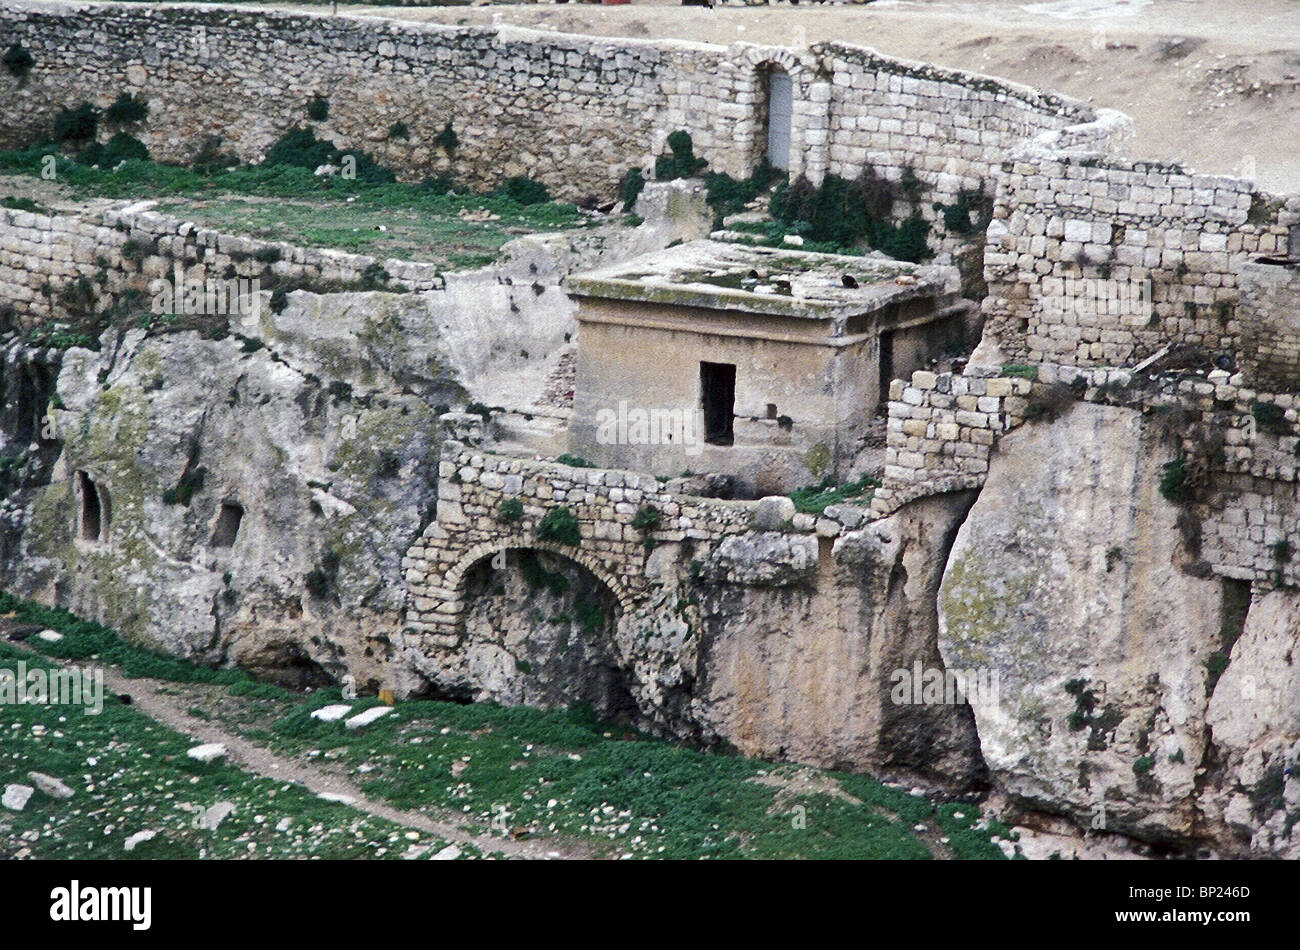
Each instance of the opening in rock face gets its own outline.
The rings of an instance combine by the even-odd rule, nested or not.
[[[79,521],[77,535],[84,541],[96,542],[101,540],[107,521],[100,490],[86,472],[78,470],[76,474],[76,489],[80,503]]]
[[[213,531],[210,546],[216,548],[227,548],[232,547],[236,539],[244,512],[243,507],[237,503],[227,502],[222,504],[220,513]]]
[[[498,689],[500,699],[556,708],[589,703],[600,717],[633,721],[638,711],[631,691],[632,675],[618,660],[613,637],[617,621],[618,601],[612,591],[589,570],[563,556],[525,549],[512,550],[480,560],[465,576],[465,595],[469,608],[465,623],[465,648],[471,655],[492,656],[506,668]]]

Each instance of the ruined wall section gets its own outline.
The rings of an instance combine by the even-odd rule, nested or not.
[[[152,280],[174,281],[178,263],[184,280],[261,280],[269,290],[273,279],[324,284],[356,284],[379,266],[410,292],[442,289],[445,281],[434,265],[396,260],[378,261],[372,257],[322,249],[305,248],[219,232],[168,216],[127,206],[79,214],[43,214],[0,208],[0,295],[28,328],[43,322],[74,320],[110,308],[118,301],[135,299],[137,312],[149,310]]]
[[[306,104],[316,96],[329,100],[329,117],[316,124],[317,134],[343,147],[366,150],[410,181],[440,173],[478,185],[493,185],[513,175],[532,175],[566,196],[608,195],[629,165],[641,165],[675,127],[692,128],[700,151],[725,167],[740,116],[719,106],[733,100],[722,48],[682,42],[651,42],[560,35],[511,27],[463,27],[384,21],[349,15],[331,16],[204,8],[151,9],[132,5],[112,6],[14,5],[0,30],[0,45],[22,43],[36,63],[23,83],[9,77],[0,112],[0,145],[18,146],[47,137],[57,108],[86,100],[104,108],[122,91],[147,98],[151,114],[137,134],[161,160],[188,163],[211,133],[243,161],[258,161],[284,130],[307,123]],[[450,121],[459,141],[453,150],[434,142]],[[409,129],[406,138],[389,133],[399,121]]]
[[[1141,376],[1124,369],[1047,365],[1038,368],[1036,381],[1021,377],[973,377],[917,371],[909,383],[896,379],[891,389],[884,482],[874,495],[871,515],[884,518],[915,499],[983,486],[999,437],[1023,424],[1052,424],[1073,400],[1138,408],[1164,424],[1167,463],[1183,463],[1189,488],[1183,500],[1170,501],[1187,509],[1189,553],[1198,570],[1259,584],[1264,588],[1300,586],[1300,396],[1256,390],[1244,374],[1219,371],[1209,377]]]
[[[1240,312],[1242,272],[1255,258],[1287,252],[1289,230],[1300,224],[1300,196],[1277,197],[1260,192],[1248,180],[1191,173],[1174,164],[1124,161],[1041,152],[1022,155],[1002,166],[993,226],[989,229],[985,257],[985,348],[996,363],[1051,363],[1088,367],[1132,365],[1170,343],[1202,347],[1211,353],[1231,355],[1241,347],[1244,334]]]
[[[329,114],[315,129],[340,147],[365,150],[408,180],[443,174],[476,186],[492,186],[513,175],[531,175],[564,197],[609,196],[628,168],[651,166],[670,132],[686,128],[711,169],[745,178],[765,153],[768,78],[774,69],[790,74],[794,88],[790,172],[819,183],[828,171],[855,178],[868,162],[893,180],[912,167],[924,189],[916,209],[935,222],[934,201],[953,201],[962,189],[993,191],[992,179],[1008,149],[1044,135],[1105,150],[1121,148],[1126,120],[1101,122],[1088,105],[997,79],[896,60],[853,46],[823,43],[804,51],[737,43],[727,47],[676,41],[584,37],[510,27],[466,27],[337,16],[206,8],[15,3],[0,28],[0,46],[20,42],[36,60],[25,80],[0,75],[0,146],[17,147],[48,137],[56,110],[87,100],[103,108],[123,91],[148,99],[151,115],[132,131],[162,160],[188,163],[211,134],[243,161],[258,161],[284,130],[307,123],[306,103],[318,96],[329,100]],[[435,141],[450,120],[459,142],[452,150]],[[406,137],[392,133],[397,122],[406,125]]]
[[[1001,80],[880,56],[871,50],[842,44],[826,44],[814,47],[829,71],[826,111],[827,171],[845,178],[857,178],[868,165],[887,180],[900,183],[908,173],[919,183],[914,201],[896,202],[895,217],[901,219],[916,211],[934,227],[934,248],[951,249],[969,236],[948,231],[936,204],[955,206],[963,192],[986,195],[991,203],[1006,154],[1044,135],[1056,148],[1076,148],[1085,143],[1103,152],[1124,150],[1132,124],[1118,113],[1107,112],[1103,122],[1088,104]]]

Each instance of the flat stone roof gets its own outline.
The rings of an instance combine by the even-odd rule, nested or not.
[[[954,268],[877,259],[701,240],[669,248],[615,264],[571,276],[564,283],[571,294],[578,297],[652,303],[667,306],[713,309],[819,320],[845,318],[875,312],[901,300],[941,296],[958,291],[958,276]]]

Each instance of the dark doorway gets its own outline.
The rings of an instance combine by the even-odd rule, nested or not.
[[[221,510],[212,535],[210,546],[216,548],[228,548],[233,546],[237,536],[244,512],[243,508],[238,503],[226,502],[221,505]]]
[[[879,339],[879,401],[882,406],[886,403],[889,397],[889,392],[894,373],[894,331],[888,330],[881,332]]]
[[[84,471],[76,471],[76,479],[81,507],[80,516],[79,535],[82,540],[91,541],[99,541],[101,536],[103,515],[98,491],[94,483]]]
[[[705,442],[714,445],[732,445],[734,440],[733,427],[736,372],[736,365],[701,362],[701,392],[705,431]]]

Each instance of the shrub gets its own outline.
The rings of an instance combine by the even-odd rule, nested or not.
[[[592,463],[583,458],[567,453],[559,455],[556,459],[557,463],[579,468],[590,468],[594,467]]]
[[[932,208],[942,214],[945,228],[953,234],[968,235],[985,231],[992,218],[993,210],[993,200],[982,188],[977,190],[961,189],[956,202],[952,205],[934,204]]]
[[[142,121],[148,116],[148,109],[147,102],[143,99],[139,99],[128,93],[121,93],[117,98],[104,112],[104,117],[110,124],[123,125]]]
[[[1276,404],[1256,401],[1252,404],[1251,412],[1259,428],[1272,434],[1283,435],[1289,432],[1284,410]]]
[[[188,470],[183,474],[175,487],[164,491],[163,504],[189,506],[194,494],[202,488],[206,473],[206,468],[200,467]]]
[[[683,130],[677,130],[669,135],[667,139],[670,154],[659,157],[656,161],[655,176],[660,182],[692,177],[708,164],[706,160],[696,157],[693,151],[693,142],[689,133]]]
[[[1278,562],[1283,563],[1289,562],[1292,558],[1295,552],[1294,545],[1287,539],[1281,539],[1274,543],[1271,548],[1274,559]]]
[[[111,168],[126,160],[136,160],[147,161],[149,157],[148,149],[142,142],[125,132],[118,132],[112,136],[107,144],[92,143],[79,154],[79,161],[85,164],[98,165],[102,168]]]
[[[631,523],[634,528],[644,533],[650,532],[659,528],[662,521],[661,513],[651,505],[642,505],[635,514]]]
[[[387,132],[390,139],[407,139],[409,136],[409,129],[405,122],[399,121],[392,124]]]
[[[640,168],[632,168],[625,173],[621,185],[621,196],[625,210],[630,211],[634,206],[646,183],[643,173]]]
[[[221,137],[214,134],[206,135],[191,161],[191,168],[200,174],[207,175],[220,170],[233,167],[239,164],[238,158],[232,153],[220,151]]]
[[[99,113],[89,102],[83,102],[74,108],[63,107],[57,114],[54,121],[52,135],[55,142],[75,146],[84,144],[94,140],[98,129]]]
[[[513,523],[518,521],[522,518],[523,512],[523,506],[521,501],[515,497],[502,501],[498,508],[498,519],[505,523]]]
[[[1135,761],[1132,768],[1135,775],[1142,776],[1150,772],[1153,768],[1155,763],[1153,757],[1148,755],[1144,755]]]
[[[28,74],[34,65],[35,61],[31,54],[20,44],[16,43],[9,46],[0,59],[9,73],[14,77],[23,78]]]
[[[551,198],[549,191],[542,183],[526,176],[516,176],[508,179],[493,193],[497,196],[509,198],[521,205],[531,205],[549,202]]]
[[[932,256],[927,241],[930,225],[916,211],[897,226],[891,220],[894,204],[893,186],[868,167],[857,180],[851,181],[829,174],[819,188],[803,177],[793,182],[779,185],[770,203],[771,215],[788,227],[818,242],[852,247],[864,240],[872,247],[898,259],[916,262]]]
[[[1176,459],[1163,465],[1161,478],[1159,484],[1159,492],[1166,500],[1177,503],[1186,499],[1189,489],[1186,457],[1181,456]]]
[[[580,546],[581,538],[577,518],[568,507],[563,506],[550,510],[537,526],[536,535],[539,540],[549,541],[572,546]]]
[[[329,114],[329,104],[328,100],[320,96],[315,96],[308,103],[306,107],[306,113],[309,119],[319,122],[327,119]]]
[[[267,152],[264,164],[269,166],[282,165],[314,169],[322,165],[342,165],[347,156],[351,156],[355,162],[355,171],[357,180],[370,183],[393,183],[396,179],[392,171],[376,163],[370,154],[360,151],[342,151],[329,142],[318,139],[310,128],[294,127],[283,134]]]
[[[305,581],[308,591],[315,597],[322,599],[329,595],[330,587],[329,578],[323,570],[318,567],[311,570],[306,576]]]
[[[434,137],[434,144],[442,148],[449,153],[454,151],[457,147],[459,143],[459,138],[453,127],[452,121],[449,119],[440,133]]]
[[[1045,387],[1036,388],[1026,404],[1025,413],[1026,420],[1035,421],[1039,420],[1054,421],[1074,403],[1075,393],[1068,385],[1054,384]]]

